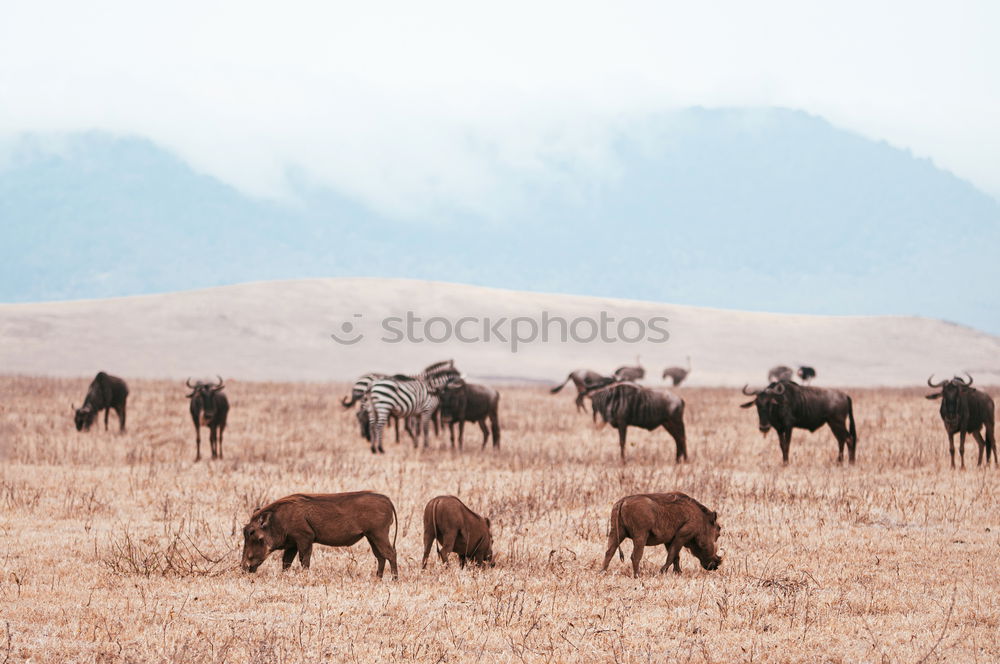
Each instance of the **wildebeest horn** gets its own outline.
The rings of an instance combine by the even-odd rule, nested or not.
[[[943,380],[937,383],[932,382],[933,377],[933,373],[928,379],[927,382],[928,386],[934,388],[939,388],[947,381]]]
[[[748,384],[745,384],[743,388],[742,389],[743,394],[749,396],[755,396],[761,392],[759,391],[748,391]]]
[[[960,378],[956,376],[955,379],[967,386],[971,386],[973,383],[973,379],[969,373],[968,372],[964,372],[968,379],[968,382],[964,381]]]
[[[186,386],[193,389],[195,386],[191,384],[190,379],[189,377],[186,381]]]
[[[785,386],[783,382],[778,382],[773,389],[774,393],[779,395],[785,393]]]
[[[217,375],[218,381],[217,385],[213,387],[213,391],[218,391],[222,390],[225,386],[224,387],[224,382],[221,376]]]

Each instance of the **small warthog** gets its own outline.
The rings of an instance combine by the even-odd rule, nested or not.
[[[602,568],[606,571],[616,550],[624,561],[620,546],[625,537],[633,540],[632,563],[634,577],[638,577],[640,564],[645,546],[664,545],[667,551],[666,561],[659,572],[664,573],[672,564],[676,573],[680,573],[679,556],[682,547],[687,547],[699,560],[705,570],[716,570],[723,560],[717,554],[717,540],[721,532],[721,527],[717,522],[717,514],[682,492],[630,495],[619,500],[613,507],[609,526],[608,545]]]
[[[439,556],[446,564],[448,555],[454,551],[458,554],[461,568],[465,566],[468,559],[480,566],[488,565],[493,566],[491,523],[489,519],[480,516],[471,510],[455,496],[438,496],[429,501],[425,508],[423,517],[424,527],[424,552],[421,568],[425,568],[435,539],[440,543]]]
[[[282,569],[287,571],[298,554],[302,568],[309,569],[313,543],[340,547],[353,545],[363,537],[367,539],[378,562],[377,577],[382,578],[387,559],[394,579],[398,577],[395,543],[398,526],[394,505],[387,496],[368,491],[333,494],[295,494],[279,499],[255,512],[243,530],[244,544],[241,567],[246,571],[255,572],[273,550],[283,550]],[[392,542],[388,538],[389,528],[395,521],[396,529]]]

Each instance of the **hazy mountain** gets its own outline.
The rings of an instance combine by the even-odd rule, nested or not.
[[[600,175],[567,168],[568,182],[532,182],[513,172],[509,189],[519,194],[505,219],[480,219],[464,214],[444,214],[432,223],[391,219],[335,192],[298,187],[298,200],[285,204],[254,199],[213,178],[197,173],[171,154],[143,139],[88,133],[58,137],[21,135],[8,143],[0,160],[0,301],[24,301],[136,294],[268,279],[325,276],[408,277],[767,311],[846,314],[915,314],[948,319],[1000,332],[1000,313],[993,290],[1000,272],[993,256],[1000,243],[1000,204],[964,181],[907,152],[834,128],[822,119],[786,110],[692,110],[620,125]]]

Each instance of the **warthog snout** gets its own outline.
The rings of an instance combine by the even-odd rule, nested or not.
[[[722,558],[718,556],[713,556],[712,558],[702,563],[703,568],[707,570],[712,571],[718,569],[722,563]]]

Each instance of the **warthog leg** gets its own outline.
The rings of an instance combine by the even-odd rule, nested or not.
[[[664,545],[667,552],[666,562],[660,570],[660,573],[665,573],[672,564],[676,574],[680,574],[681,570],[679,562],[682,545],[679,537],[675,537],[670,543]]]
[[[298,552],[297,547],[293,544],[284,550],[282,557],[282,570],[288,570],[292,564]]]
[[[631,557],[634,578],[638,578],[640,565],[645,545],[648,537],[648,533],[638,533],[633,536],[633,549]]]

